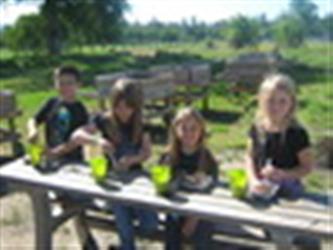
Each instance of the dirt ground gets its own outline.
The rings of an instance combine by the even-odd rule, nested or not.
[[[31,206],[31,203],[28,196],[22,193],[16,193],[0,199],[0,250],[27,250],[34,249],[34,235],[33,218]],[[78,237],[75,230],[73,221],[70,220],[58,229],[54,235],[53,241],[54,249],[69,250],[80,250],[81,248]],[[118,244],[118,239],[117,235],[111,232],[106,232],[99,230],[93,230],[93,233],[101,250],[107,249],[110,244]],[[162,244],[155,242],[144,242],[138,241],[138,250],[158,250],[162,249]]]

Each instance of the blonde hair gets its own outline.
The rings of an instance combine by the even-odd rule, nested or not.
[[[268,96],[272,95],[276,90],[281,90],[285,92],[291,99],[292,104],[290,110],[282,122],[280,142],[281,146],[286,138],[286,133],[288,128],[300,126],[296,118],[295,113],[297,105],[296,90],[294,82],[289,76],[279,73],[275,73],[266,77],[262,83],[259,90],[258,96],[258,100],[259,106],[257,111],[255,123],[254,125],[256,129],[257,133],[257,138],[259,145],[265,145],[267,139],[267,135],[265,127],[265,122],[268,116],[265,110],[266,101]],[[259,150],[251,144],[248,149],[251,154],[254,154],[254,151]]]
[[[133,109],[133,114],[130,123],[133,124],[133,127],[131,139],[134,143],[140,143],[142,139],[143,129],[142,112],[143,100],[142,95],[142,91],[139,83],[132,79],[126,78],[120,78],[115,84],[112,89],[111,98],[111,107],[110,111],[107,115],[111,122],[108,131],[109,137],[117,143],[119,143],[121,139],[119,130],[120,124],[119,120],[115,114],[115,110],[120,101],[125,101],[126,105]]]
[[[207,149],[205,144],[206,134],[206,126],[205,121],[201,114],[195,109],[191,107],[187,107],[178,111],[169,129],[169,142],[167,148],[167,153],[170,157],[170,165],[175,166],[180,162],[181,144],[176,131],[178,126],[182,123],[191,118],[195,120],[199,125],[201,130],[201,134],[197,145],[200,152],[199,167],[200,170],[205,170],[208,166],[209,161],[215,162],[214,158]]]
[[[267,105],[266,101],[266,97],[271,95],[277,90],[281,90],[287,94],[290,97],[292,104],[288,113],[282,122],[283,128],[287,128],[298,123],[295,115],[296,107],[297,107],[296,90],[294,81],[288,76],[280,73],[276,73],[266,77],[262,83],[259,90],[258,97],[258,103],[259,105],[256,116],[256,125],[262,128],[265,120],[267,119],[267,114],[265,110],[265,106]]]

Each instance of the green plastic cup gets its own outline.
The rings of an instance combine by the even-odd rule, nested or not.
[[[171,170],[170,166],[164,165],[157,165],[152,167],[151,172],[152,181],[153,181],[155,187],[158,194],[166,194],[169,190],[169,186],[171,179]]]
[[[228,178],[230,187],[232,192],[232,195],[237,198],[245,198],[247,191],[248,180],[246,171],[242,168],[234,168],[236,169],[231,169],[226,172]]]
[[[102,182],[106,179],[108,171],[108,162],[105,156],[99,156],[94,158],[93,157],[90,161],[89,160],[92,171],[92,175],[97,182]]]
[[[30,157],[31,163],[34,166],[39,166],[41,164],[42,160],[43,153],[44,151],[44,147],[38,144],[34,143],[28,145],[28,153]]]

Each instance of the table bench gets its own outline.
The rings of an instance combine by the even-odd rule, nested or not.
[[[332,197],[328,195],[314,196],[307,195],[295,201],[281,200],[276,204],[269,206],[260,206],[235,199],[226,187],[225,182],[215,188],[211,195],[204,194],[184,193],[180,192],[174,197],[169,199],[156,195],[152,184],[148,178],[141,177],[123,182],[113,179],[108,182],[108,188],[98,185],[90,176],[89,168],[78,165],[67,165],[60,171],[50,174],[42,174],[32,167],[27,165],[23,159],[19,159],[0,167],[0,177],[28,192],[32,197],[35,220],[36,249],[52,249],[52,233],[65,221],[74,215],[77,211],[67,211],[66,213],[52,214],[51,204],[47,194],[49,190],[73,192],[96,199],[112,201],[152,209],[161,212],[173,212],[189,216],[196,216],[205,220],[226,225],[246,225],[260,227],[270,232],[277,249],[290,249],[293,238],[299,235],[315,237],[320,240],[322,249],[331,249],[333,237],[332,218]]]

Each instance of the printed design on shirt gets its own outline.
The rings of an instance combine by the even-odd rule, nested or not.
[[[71,114],[68,109],[64,106],[61,106],[58,111],[55,115],[54,120],[54,127],[55,131],[54,137],[55,135],[54,141],[55,139],[56,144],[60,144],[64,142],[66,140],[66,136],[67,136],[70,129],[71,119]]]

